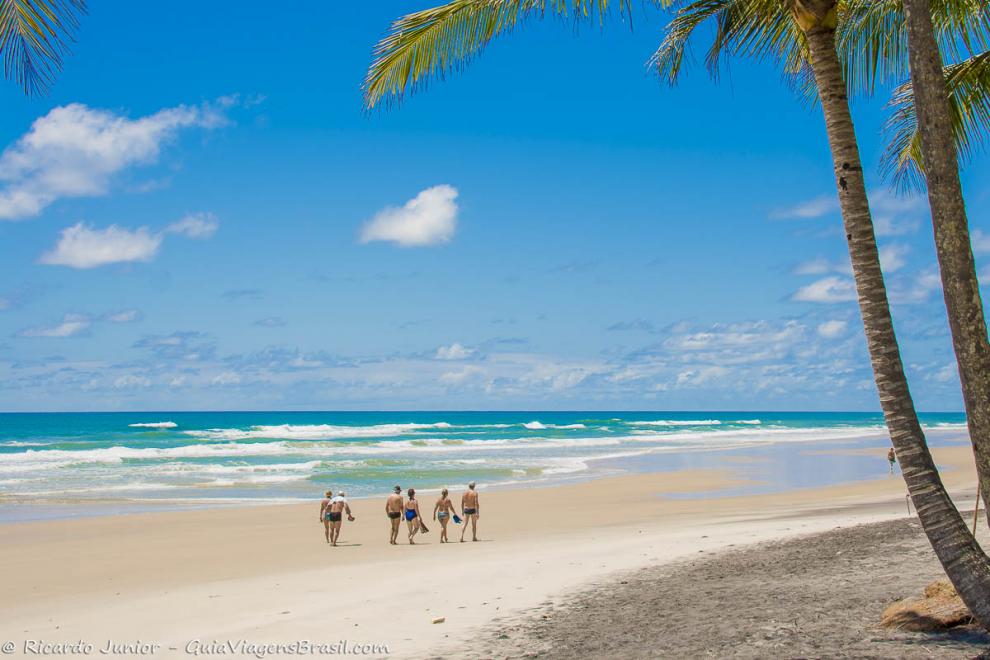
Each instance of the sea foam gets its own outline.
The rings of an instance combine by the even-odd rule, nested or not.
[[[721,420],[709,419],[707,420],[665,420],[643,421],[630,421],[627,425],[634,426],[717,426],[722,424]]]
[[[429,424],[406,423],[402,424],[385,424],[366,426],[316,425],[267,425],[253,426],[247,429],[230,428],[226,429],[191,430],[185,431],[187,435],[215,440],[273,439],[280,440],[324,440],[354,438],[385,437],[410,434],[425,430],[453,428],[451,424],[444,422]]]

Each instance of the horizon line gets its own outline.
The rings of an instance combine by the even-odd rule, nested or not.
[[[152,414],[245,413],[386,413],[394,414],[405,413],[651,413],[754,414],[758,413],[779,414],[839,413],[846,414],[868,414],[883,415],[881,410],[814,410],[800,409],[784,410],[762,409],[582,409],[530,409],[525,409],[184,409],[86,410],[28,410],[22,411],[12,410],[0,411],[0,415],[35,414]],[[917,414],[965,414],[965,410],[919,410]]]

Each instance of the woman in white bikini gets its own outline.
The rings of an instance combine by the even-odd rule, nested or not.
[[[415,488],[409,488],[404,512],[409,531],[408,539],[410,544],[415,544],[414,537],[420,530],[422,523],[418,502],[415,497]]]
[[[439,521],[441,526],[441,531],[440,542],[444,543],[448,542],[447,531],[447,527],[454,510],[453,504],[448,496],[448,488],[443,488],[437,501],[434,508],[433,519]]]

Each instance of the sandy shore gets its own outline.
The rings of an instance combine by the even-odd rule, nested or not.
[[[990,652],[990,635],[975,624],[940,633],[924,634],[881,627],[879,615],[891,602],[920,594],[923,586],[945,576],[917,520],[908,517],[724,550],[712,556],[644,568],[616,576],[569,598],[563,606],[550,606],[522,614],[489,631],[478,647],[478,656],[494,658],[733,658],[759,660],[766,658],[855,658],[969,660]],[[986,525],[979,525],[978,536],[984,545],[990,537]]]
[[[317,516],[318,504],[116,516],[56,522],[19,523],[3,525],[3,560],[0,564],[0,640],[13,640],[21,651],[25,640],[92,643],[96,651],[108,641],[158,643],[157,657],[183,657],[190,643],[239,642],[263,644],[301,640],[330,644],[337,642],[388,644],[391,657],[460,656],[476,647],[473,637],[526,610],[562,601],[567,595],[613,573],[714,552],[727,547],[905,516],[904,485],[899,477],[769,495],[722,498],[682,498],[669,495],[724,490],[742,483],[730,468],[627,476],[561,487],[482,493],[481,543],[439,545],[436,523],[417,546],[387,546],[387,523],[379,500],[353,502],[357,523],[345,524],[341,548],[327,548]],[[961,506],[972,506],[975,479],[969,447],[949,447],[935,451],[947,485]],[[432,496],[426,496],[422,508],[432,510]],[[886,447],[876,447],[879,460]]]

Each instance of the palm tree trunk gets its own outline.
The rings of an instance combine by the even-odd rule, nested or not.
[[[960,377],[969,433],[974,450],[982,497],[985,504],[990,503],[990,348],[959,174],[958,158],[952,134],[947,92],[940,53],[934,36],[929,0],[903,0],[907,26],[910,69],[936,247],[950,329]]]
[[[845,230],[867,343],[883,413],[910,494],[923,527],[947,575],[977,620],[990,630],[990,560],[972,535],[946,492],[927,446],[914,406],[904,371],[887,298],[865,186],[862,166],[847,97],[847,90],[835,47],[834,3],[818,2],[814,16],[795,16],[807,36],[813,69],[824,113]]]

